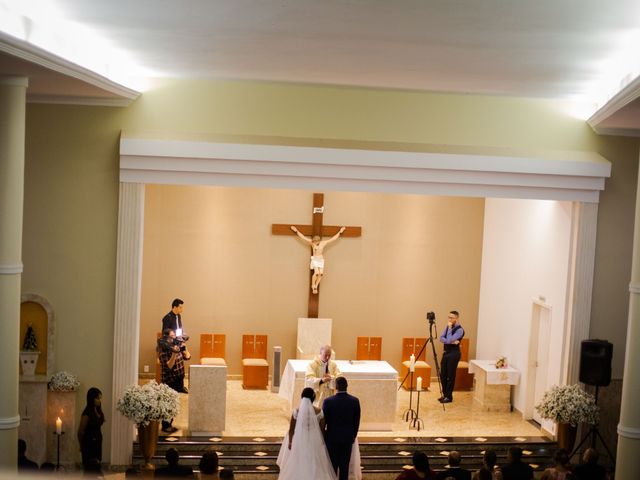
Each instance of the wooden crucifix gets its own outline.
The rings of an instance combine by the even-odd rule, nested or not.
[[[318,318],[319,300],[319,282],[323,272],[324,266],[324,260],[322,257],[322,251],[324,247],[328,242],[338,238],[338,236],[349,237],[357,237],[361,236],[361,227],[355,226],[344,227],[343,231],[341,226],[329,226],[323,225],[323,219],[324,207],[323,202],[324,198],[324,194],[320,193],[314,193],[313,198],[312,225],[272,224],[272,234],[277,235],[298,235],[304,238],[310,245],[311,251],[309,300],[308,305],[308,318]],[[332,237],[328,240],[322,241],[322,237],[328,236]],[[319,248],[320,258],[317,258],[316,254]]]

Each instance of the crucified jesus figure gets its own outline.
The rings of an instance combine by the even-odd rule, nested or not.
[[[313,236],[312,238],[307,237],[298,231],[298,229],[294,226],[290,226],[291,230],[297,234],[297,236],[307,243],[312,247],[312,255],[310,261],[310,267],[314,272],[312,277],[311,286],[312,291],[314,294],[318,293],[318,286],[322,278],[324,269],[324,263],[323,250],[328,244],[338,239],[343,232],[345,231],[346,227],[342,226],[337,234],[326,240],[321,240],[321,237],[317,236]]]

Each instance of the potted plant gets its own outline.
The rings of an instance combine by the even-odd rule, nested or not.
[[[20,353],[20,359],[23,375],[28,376],[34,376],[38,358],[40,353],[38,350],[37,341],[34,330],[31,324],[29,324],[24,337],[22,349]]]
[[[577,385],[567,385],[559,386],[555,385],[545,393],[540,403],[535,407],[542,418],[556,422],[557,426],[557,437],[560,447],[571,451],[575,442],[577,427],[579,423],[597,424],[599,416],[599,408],[595,402],[595,397]]]
[[[180,403],[178,393],[166,385],[152,381],[142,386],[132,385],[127,388],[117,402],[116,407],[119,412],[137,425],[139,445],[145,463],[143,468],[148,469],[154,468],[150,462],[156,448],[160,421],[164,420],[168,421],[179,413]]]

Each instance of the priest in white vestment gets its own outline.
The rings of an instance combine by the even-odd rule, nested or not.
[[[329,344],[321,347],[318,357],[310,362],[306,371],[306,386],[313,388],[316,394],[317,405],[321,407],[325,398],[335,394],[335,378],[341,374],[335,361],[331,360],[332,348]]]

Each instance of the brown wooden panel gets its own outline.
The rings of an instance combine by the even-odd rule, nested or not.
[[[369,346],[369,360],[374,360],[381,361],[381,353],[382,337],[370,337]]]
[[[308,225],[284,224],[272,224],[272,234],[277,235],[295,235],[297,234],[290,229],[291,225],[293,225],[304,235],[310,237],[312,236],[312,226]]]
[[[267,335],[255,335],[255,345],[254,358],[258,358],[267,359]]]
[[[416,356],[415,360],[417,361],[419,360],[427,362],[426,361],[426,347],[424,350],[423,347],[428,339],[420,337],[415,339],[415,351],[413,352]],[[422,351],[418,357],[418,353],[421,351],[422,349]]]
[[[423,390],[430,389],[431,370],[431,366],[422,368],[416,367],[414,372],[413,383],[410,382],[411,377],[407,375],[409,372],[409,368],[403,365],[402,366],[400,371],[400,375],[401,380],[407,376],[407,378],[403,385],[404,390],[409,390],[411,384],[413,387],[414,391],[416,387],[417,377],[422,377],[423,381]]]
[[[319,212],[314,212],[315,209],[322,209],[324,201],[324,194],[320,193],[314,193],[313,196],[312,224],[312,231],[314,236],[320,236],[322,231],[323,223],[323,213]]]
[[[341,237],[360,237],[362,234],[362,227],[354,226],[346,226],[346,230],[342,233]],[[339,231],[342,226],[322,226],[322,237],[330,237],[335,235]]]
[[[263,389],[267,388],[268,380],[268,366],[243,366],[243,388],[248,389]]]
[[[369,360],[369,337],[357,337],[357,345],[356,360]]]
[[[313,293],[310,287],[308,287],[309,292],[308,307],[308,313],[307,318],[318,318],[319,308],[319,297],[320,285],[317,293]],[[309,275],[313,275],[313,270],[311,270]]]
[[[463,338],[460,345],[461,351],[461,361],[468,362],[469,360],[469,339],[467,338]]]
[[[406,337],[402,339],[402,356],[401,361],[405,361],[410,359],[410,355],[414,353],[415,345],[415,338]]]
[[[297,235],[290,228],[291,225],[287,224],[272,224],[272,234],[277,235]],[[341,237],[360,237],[362,234],[362,227],[353,226],[347,226]],[[322,237],[330,237],[336,234],[342,226],[322,226]],[[311,238],[313,235],[313,227],[310,225],[302,225],[292,224],[304,235]]]
[[[213,334],[213,357],[218,358],[225,358],[226,350],[226,334]]]
[[[242,358],[254,358],[255,346],[255,335],[248,335],[244,334],[246,335],[242,335]]]
[[[202,333],[200,336],[200,358],[209,357],[214,357],[213,352],[213,334],[207,333]]]

